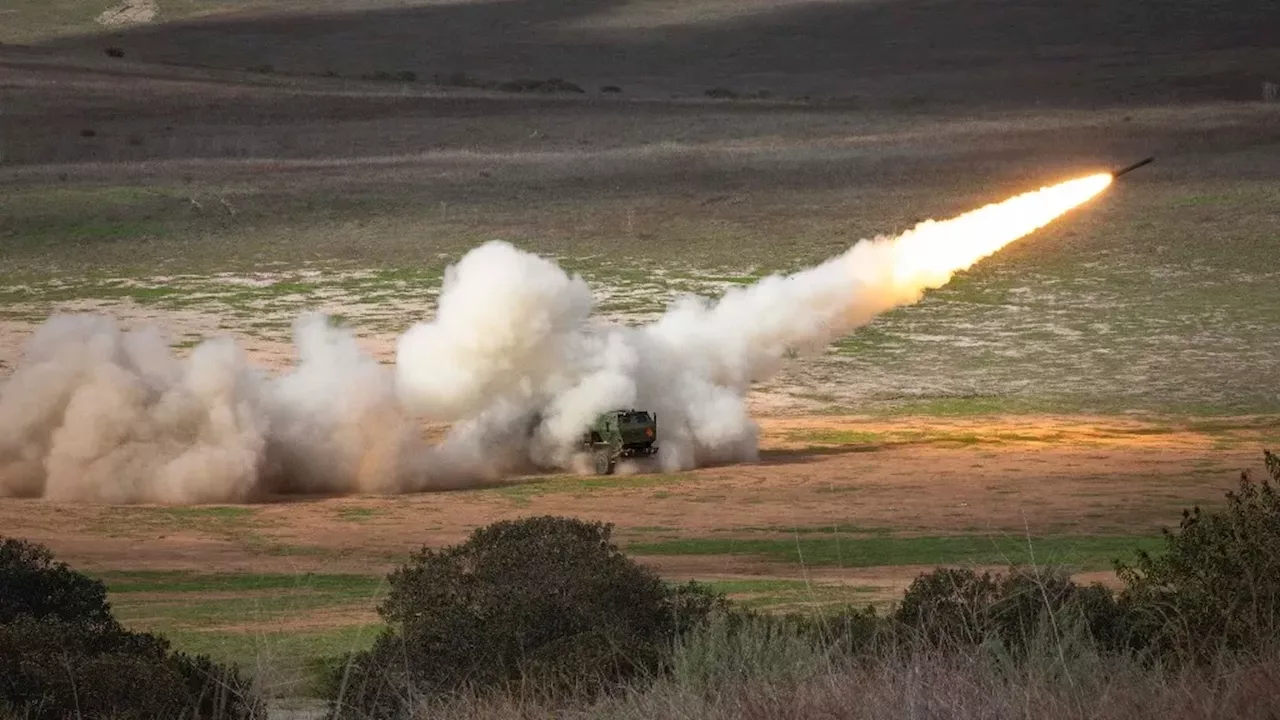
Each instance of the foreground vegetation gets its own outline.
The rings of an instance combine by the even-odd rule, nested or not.
[[[151,634],[128,631],[112,616],[104,585],[54,561],[47,548],[11,539],[2,540],[0,550],[0,718],[9,714],[23,718],[106,717],[252,717],[262,714],[262,705],[236,668],[223,667],[206,658],[172,651],[167,639]]]
[[[1269,480],[1244,477],[1222,511],[1188,510],[1159,550],[1116,565],[1123,589],[1078,585],[1057,569],[1020,566],[998,575],[945,567],[920,576],[888,613],[853,606],[816,614],[765,614],[732,604],[709,586],[693,583],[671,586],[629,558],[611,541],[611,526],[549,516],[501,522],[479,529],[462,545],[421,551],[387,578],[390,588],[378,610],[386,624],[372,648],[333,659],[326,673],[325,692],[334,718],[513,717],[1259,717],[1280,712],[1280,660],[1275,643],[1280,627],[1280,561],[1273,552],[1280,535],[1280,458],[1265,453]],[[39,546],[7,539],[0,550],[0,666],[0,717],[55,718],[80,716],[250,718],[264,715],[259,693],[232,668],[169,651],[166,640],[121,629],[106,603],[104,586],[56,562]]]

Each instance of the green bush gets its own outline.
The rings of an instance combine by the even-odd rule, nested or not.
[[[170,717],[201,718],[249,718],[263,715],[261,705],[235,669],[222,667],[203,657],[192,657],[172,651],[166,639],[126,630],[112,617],[103,584],[54,561],[48,548],[16,539],[0,538],[0,709],[29,720],[60,719],[66,717],[110,717],[115,719]]]
[[[389,576],[390,592],[378,610],[389,625],[370,651],[352,655],[327,686],[337,714],[358,717],[392,717],[426,699],[465,689],[516,691],[521,684],[547,694],[593,693],[626,679],[662,671],[676,635],[699,624],[706,615],[723,606],[723,599],[695,584],[671,590],[655,574],[627,557],[610,541],[612,525],[546,516],[496,523],[476,530],[465,543],[436,550],[424,548]]]
[[[738,93],[728,88],[722,87],[715,87],[707,90],[704,93],[707,97],[719,99],[735,99],[739,97]]]
[[[940,568],[916,578],[907,589],[894,615],[894,619],[899,626],[909,631],[922,642],[936,645],[942,643],[973,644],[982,643],[992,628],[991,611],[997,597],[997,582],[988,572],[980,575],[969,569],[953,568]]]
[[[875,651],[886,635],[886,618],[880,617],[872,606],[861,608],[847,606],[814,613],[791,613],[760,618],[753,616],[747,619],[760,620],[813,646],[825,648],[834,655],[850,657]],[[734,609],[735,614],[743,615],[745,611]],[[744,627],[750,623],[743,622]]]
[[[51,551],[44,546],[4,537],[0,542],[0,585],[4,590],[0,595],[0,625],[7,625],[21,616],[48,618],[104,630],[115,626],[106,597],[106,590],[102,583],[76,572],[63,563],[55,563]]]
[[[784,684],[797,682],[829,668],[833,660],[842,656],[832,638],[815,634],[809,620],[800,616],[776,617],[748,612],[714,612],[703,622],[675,642],[671,678],[677,685],[700,694],[710,694],[742,682]]]
[[[1271,477],[1256,483],[1248,472],[1242,474],[1237,491],[1227,493],[1227,507],[1219,512],[1204,513],[1199,507],[1184,512],[1178,532],[1164,531],[1165,549],[1158,557],[1140,551],[1134,566],[1117,564],[1117,572],[1126,585],[1120,600],[1151,647],[1161,655],[1192,662],[1212,660],[1219,654],[1273,650],[1280,627],[1280,498],[1271,482],[1280,482],[1280,458],[1264,450],[1265,465]]]
[[[1130,622],[1110,591],[1102,585],[1078,586],[1064,573],[1055,569],[1027,570],[1014,568],[1002,576],[956,568],[943,568],[920,576],[910,585],[892,618],[897,629],[904,637],[943,649],[984,644],[994,642],[1011,654],[1022,655],[1043,639],[1055,640],[1068,632],[1083,632],[1105,649],[1120,649],[1128,645],[1131,629]]]
[[[1133,567],[1118,561],[1115,569],[1125,588],[1118,596],[1099,584],[1081,588],[1060,572],[1032,572],[1014,569],[1002,577],[954,568],[940,569],[915,579],[892,618],[898,632],[934,647],[967,646],[996,642],[1012,653],[1022,653],[1039,639],[1060,637],[1068,628],[1083,631],[1099,650],[1111,653],[1138,652],[1160,661],[1209,662],[1228,654],[1275,652],[1280,629],[1280,495],[1271,483],[1280,481],[1280,457],[1264,450],[1264,461],[1270,477],[1255,482],[1247,471],[1221,511],[1205,512],[1198,507],[1185,511],[1177,531],[1164,530],[1165,549],[1157,555],[1138,550]]]
[[[560,78],[552,78],[544,80],[529,78],[518,78],[498,85],[498,89],[507,92],[540,92],[547,93],[564,92],[581,93],[586,92],[576,84]]]

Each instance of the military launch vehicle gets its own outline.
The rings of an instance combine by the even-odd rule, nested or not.
[[[600,414],[592,425],[584,431],[581,442],[582,449],[591,454],[595,471],[600,476],[614,473],[619,459],[652,455],[657,453],[657,415],[648,411],[631,409],[617,409]]]

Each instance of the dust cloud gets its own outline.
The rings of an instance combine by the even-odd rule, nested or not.
[[[575,442],[596,414],[616,407],[641,407],[659,414],[659,450],[655,465],[666,472],[757,458],[757,430],[746,409],[749,387],[775,375],[789,358],[817,352],[888,309],[918,301],[925,291],[1102,192],[1112,178],[1104,174],[1081,178],[1018,196],[942,222],[927,221],[899,236],[863,240],[838,257],[793,275],[768,277],[751,286],[732,289],[717,300],[682,296],[654,323],[636,328],[595,321],[592,294],[585,281],[543,258],[497,240],[478,246],[447,270],[434,319],[414,325],[399,339],[394,368],[380,363],[360,348],[351,332],[314,313],[299,318],[294,329],[297,362],[290,372],[273,377],[253,367],[232,340],[205,340],[186,358],[177,358],[155,328],[124,330],[106,316],[54,315],[31,336],[21,364],[0,390],[0,495],[97,502],[181,504],[247,502],[282,493],[398,493],[473,486],[536,469],[583,470]],[[421,430],[424,421],[451,425],[443,441],[427,443]]]

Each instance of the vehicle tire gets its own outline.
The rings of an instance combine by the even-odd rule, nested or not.
[[[594,453],[594,459],[595,471],[597,475],[607,475],[612,473],[614,464],[609,452],[606,450],[599,450]]]

